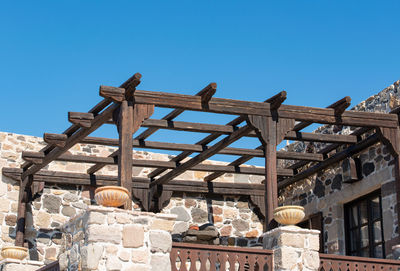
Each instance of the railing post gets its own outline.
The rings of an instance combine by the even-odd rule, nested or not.
[[[316,271],[319,269],[320,262],[319,255],[319,237],[320,231],[304,229],[296,226],[281,226],[263,234],[263,245],[264,249],[273,249],[273,270],[276,271],[303,270]]]

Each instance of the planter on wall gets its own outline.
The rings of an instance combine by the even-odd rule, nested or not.
[[[105,187],[100,187],[95,190],[95,199],[97,203],[97,204],[108,207],[119,207],[125,204],[129,199],[129,191],[125,188],[118,186],[103,186]]]
[[[6,246],[2,248],[1,252],[1,256],[4,258],[9,258],[13,259],[22,260],[27,257],[28,253],[28,249],[24,247],[14,246]]]
[[[290,205],[285,206],[279,207],[274,210],[274,219],[279,223],[285,225],[294,225],[302,221],[303,218],[305,217],[304,208],[300,206]]]

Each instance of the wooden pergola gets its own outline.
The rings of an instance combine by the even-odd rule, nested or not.
[[[140,82],[141,76],[138,72],[119,87],[100,86],[100,95],[105,98],[86,113],[69,112],[68,117],[72,125],[61,134],[44,133],[44,140],[47,144],[40,152],[23,152],[22,156],[25,162],[20,169],[10,168],[3,168],[4,175],[20,181],[17,229],[15,244],[23,247],[24,241],[26,206],[38,191],[38,184],[42,182],[93,186],[118,185],[127,188],[145,211],[159,211],[171,197],[174,191],[229,195],[247,195],[259,209],[260,213],[264,218],[265,230],[274,227],[273,211],[278,205],[278,190],[310,176],[340,161],[353,156],[380,141],[389,145],[392,153],[396,158],[396,172],[399,172],[398,160],[399,144],[399,121],[397,108],[389,114],[351,111],[346,111],[351,99],[346,97],[325,108],[285,105],[286,92],[281,92],[263,102],[255,102],[215,98],[216,84],[212,82],[195,95],[187,95],[139,90],[136,89]],[[194,144],[147,141],[148,137],[161,129],[194,132],[207,134],[204,138]],[[225,125],[183,122],[173,120],[186,110],[233,115],[233,119]],[[117,150],[107,157],[100,157],[65,154],[69,149],[79,143],[118,146]],[[326,143],[325,147],[314,153],[281,151],[277,151],[277,146],[284,140],[288,140]],[[169,161],[160,161],[133,159],[133,148],[155,149],[181,151]],[[51,161],[60,161],[92,163],[86,174],[43,170]],[[350,135],[306,133],[301,130],[314,123],[353,127],[353,131]],[[252,184],[212,182],[225,173],[246,174],[266,176],[263,184]],[[105,123],[116,124],[120,139],[88,137],[95,130]],[[242,137],[257,137],[262,144],[254,149],[227,147]],[[202,183],[198,181],[178,180],[174,178],[189,170],[209,172]],[[226,165],[210,165],[202,162],[216,154],[240,156]],[[103,166],[118,164],[118,176],[96,174]],[[155,168],[147,177],[132,177],[132,167]],[[265,168],[241,166],[254,157],[265,157]],[[155,107],[171,108],[173,110],[161,119],[151,119]],[[282,168],[277,167],[277,159],[295,160],[296,162]],[[145,131],[133,137],[140,127],[146,127]],[[397,186],[399,192],[400,182],[397,176]],[[131,208],[131,202],[124,208]]]

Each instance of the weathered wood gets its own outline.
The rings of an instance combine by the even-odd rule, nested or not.
[[[40,164],[42,163],[45,156],[46,155],[42,152],[37,152],[23,151],[22,154],[22,158],[25,160],[30,162],[34,164]]]
[[[118,170],[118,185],[123,187],[130,191],[132,190],[131,186],[132,172],[132,163],[133,157],[132,142],[133,138],[132,138],[134,130],[133,129],[133,104],[125,100],[121,102],[118,121],[119,143]],[[126,209],[131,209],[132,205],[131,198],[125,206]]]
[[[181,174],[185,171],[214,155],[227,146],[240,138],[248,133],[252,129],[247,125],[240,128],[233,133],[227,136],[223,139],[212,146],[208,149],[202,152],[201,153],[180,165],[175,169],[171,171],[160,177],[153,182],[155,186],[155,184],[161,184],[165,183],[169,181],[175,177]]]
[[[78,143],[85,137],[95,130],[107,120],[111,116],[113,112],[118,106],[117,104],[113,104],[108,107],[94,118],[91,123],[91,127],[86,129],[81,129],[76,132],[70,136],[68,138],[64,147],[62,148],[55,148],[48,152],[43,160],[43,163],[38,165],[34,165],[30,167],[24,172],[23,177],[24,178],[35,173],[47,165],[52,161],[65,152],[77,143]]]
[[[250,115],[272,116],[269,103],[249,102],[217,98],[211,98],[206,109],[201,102],[201,97],[187,95],[137,90],[134,94],[135,103],[144,104],[153,104],[160,107],[175,108],[198,111],[228,114],[243,115],[252,114]],[[376,126],[393,128],[397,126],[397,116],[391,116],[390,114],[366,112],[348,111],[344,112],[338,120],[334,109],[328,108],[327,109],[310,107],[287,105],[282,104],[277,111],[280,118],[293,118],[298,121],[306,121],[325,124],[347,125],[349,126],[372,127]]]
[[[201,101],[203,105],[206,105],[210,100],[215,93],[217,88],[217,84],[215,83],[211,83],[202,90],[198,93],[198,96],[201,96]]]
[[[131,89],[137,86],[140,82],[141,75],[140,73],[136,73],[122,84],[120,87],[123,88],[127,89]],[[100,112],[112,103],[112,101],[107,99],[102,100],[87,112],[92,113],[95,115],[99,114]],[[70,127],[65,130],[62,134],[66,134],[69,138],[72,134],[79,130],[80,126],[73,124]],[[55,147],[59,147],[61,148],[64,146],[60,146],[48,145],[41,149],[42,152],[47,153],[54,149]],[[32,164],[33,163],[27,162],[20,167],[24,169],[25,169],[29,168]]]
[[[356,154],[375,144],[379,141],[379,137],[376,133],[367,138],[354,145],[353,145],[342,151],[335,154],[321,162],[297,174],[293,177],[288,178],[281,181],[278,185],[280,189],[285,187],[296,182],[306,178],[344,159],[351,156]]]
[[[277,122],[271,117],[249,115],[247,121],[249,125],[256,130],[260,140],[264,146],[265,154],[265,201],[266,217],[264,227],[265,231],[274,228],[275,224],[273,220],[273,210],[278,207],[278,198],[277,175],[277,169],[276,148],[278,143],[277,134],[278,131],[277,126]],[[290,127],[287,125],[294,125],[294,122],[287,124],[286,121],[283,125],[282,129]],[[279,135],[283,134],[279,131]]]
[[[48,133],[44,133],[43,138],[45,142],[56,147],[60,147],[61,148],[65,146],[65,143],[68,137],[66,134],[60,134]]]
[[[32,176],[28,176],[24,182],[22,179],[18,179],[20,180],[19,195],[18,199],[17,220],[16,231],[15,246],[24,247],[26,220],[26,215],[27,211],[26,209],[26,205],[28,201],[28,194],[26,190],[26,184],[34,180]]]
[[[163,189],[167,191],[202,193],[209,193],[231,195],[255,195],[264,196],[264,184],[238,183],[222,183],[218,182],[212,183],[208,183],[195,181],[181,180],[173,180],[163,185]],[[118,178],[117,176],[101,175],[93,175],[81,173],[75,173],[56,171],[39,170],[33,177],[33,182],[41,182],[70,185],[84,185],[98,187],[96,186],[116,185]],[[132,177],[132,188],[149,189],[150,178]],[[2,172],[4,176],[17,180],[21,177],[22,170],[17,168],[3,168]]]
[[[326,107],[327,108],[331,108],[335,109],[337,107],[335,106],[340,106],[344,107],[342,105],[346,104],[350,105],[351,101],[351,98],[348,96],[345,97]],[[301,122],[297,124],[296,124],[293,130],[295,131],[299,131],[311,125],[313,123],[311,122]]]
[[[178,121],[171,121],[163,120],[149,119],[143,122],[142,126],[152,128],[172,130],[192,132],[213,133],[230,134],[238,128],[233,125],[221,125],[213,124],[197,123]],[[284,138],[288,140],[309,141],[315,142],[338,143],[344,143],[353,144],[357,142],[357,137],[348,135],[324,134],[309,133],[290,131],[288,132],[286,131]],[[252,131],[246,136],[251,137],[256,137],[255,131]],[[281,122],[285,122],[285,119],[282,119]],[[288,120],[290,122],[294,120]]]
[[[105,98],[112,100],[113,102],[117,102],[120,103],[125,100],[125,90],[126,89],[122,88],[107,86],[100,86],[99,91],[99,95]]]
[[[279,93],[268,99],[266,102],[270,104],[270,110],[277,110],[286,99],[287,98],[287,94],[286,91],[283,91]]]
[[[68,120],[72,123],[84,128],[90,128],[91,126],[91,124],[94,118],[94,115],[91,113],[72,112],[71,112],[68,112]]]

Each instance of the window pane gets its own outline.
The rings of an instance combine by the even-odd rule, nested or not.
[[[353,251],[358,249],[357,242],[360,240],[359,235],[359,229],[355,229],[355,230],[350,231],[350,250]]]
[[[360,220],[361,224],[367,223],[368,221],[368,214],[367,201],[365,200],[361,202],[360,203]]]
[[[376,197],[371,200],[372,217],[372,221],[373,220],[377,219],[381,217],[380,211],[380,198],[378,197]]]
[[[369,249],[367,248],[365,248],[360,251],[360,256],[363,257],[369,257]]]
[[[383,258],[383,254],[382,245],[379,245],[375,247],[374,250],[374,257],[379,258]]]
[[[382,236],[381,221],[376,221],[373,225],[374,242],[376,243],[381,242],[382,238],[381,238]]]
[[[358,225],[358,210],[357,206],[353,206],[348,213],[349,213],[350,228],[351,227],[353,227]]]
[[[368,227],[368,226],[369,225],[366,225],[361,227],[361,247],[365,247],[369,245]]]

